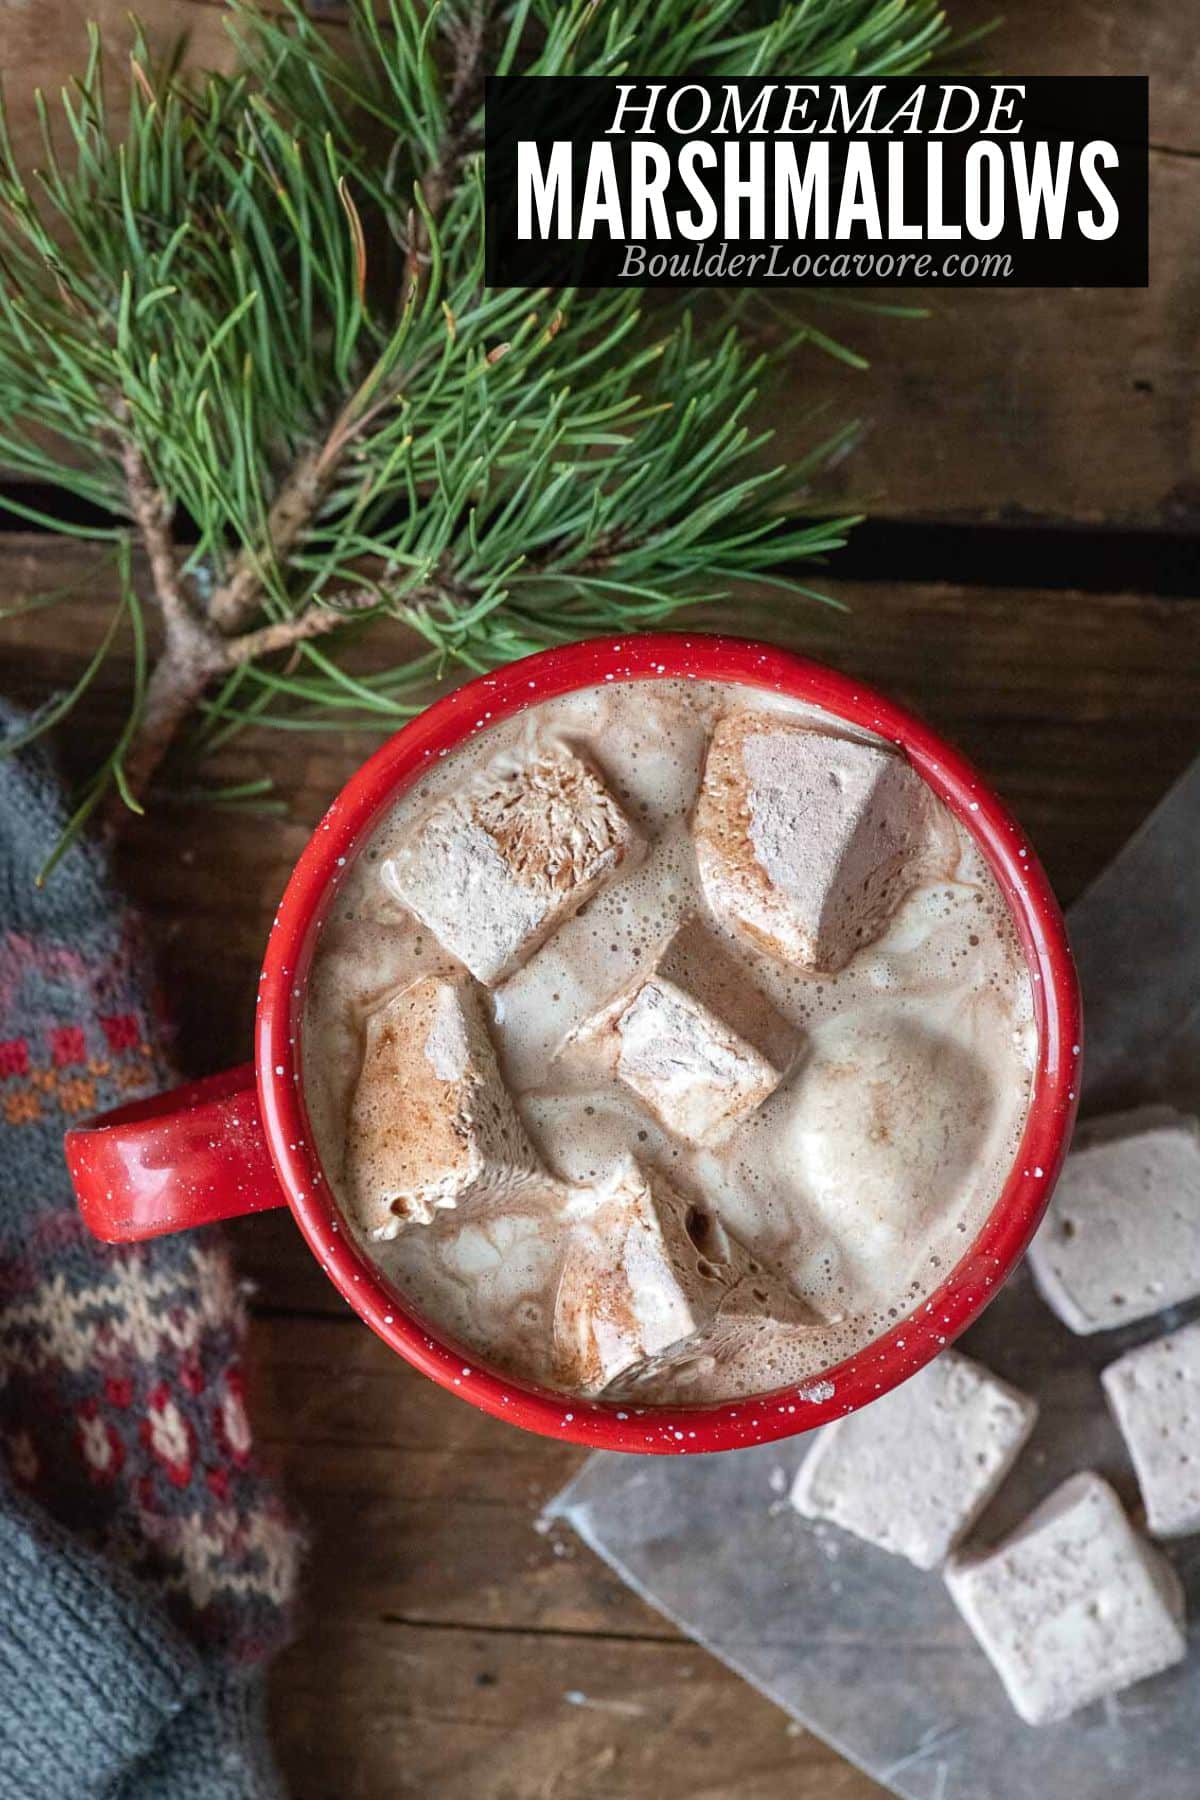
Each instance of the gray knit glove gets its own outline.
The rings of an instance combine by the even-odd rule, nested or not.
[[[0,757],[0,1739],[0,1800],[265,1800],[280,1793],[261,1726],[261,1666],[285,1637],[299,1542],[270,1483],[254,1467],[239,1361],[245,1323],[228,1255],[214,1231],[132,1246],[102,1246],[89,1237],[74,1208],[62,1156],[62,1132],[79,1118],[163,1086],[171,1079],[137,923],[112,892],[105,855],[93,842],[74,847],[41,892],[33,884],[66,819],[61,791],[46,757],[37,749]],[[0,707],[0,743],[25,722]]]

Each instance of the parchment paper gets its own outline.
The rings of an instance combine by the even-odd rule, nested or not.
[[[1020,1722],[940,1581],[829,1526],[805,1522],[788,1507],[786,1493],[809,1444],[803,1437],[789,1444],[679,1460],[596,1454],[550,1507],[648,1601],[875,1779],[909,1800],[1193,1800],[1200,1796],[1200,1536],[1169,1547],[1188,1594],[1191,1654],[1185,1664],[1056,1726],[1032,1729]],[[1157,1099],[1200,1111],[1200,759],[1073,909],[1070,921],[1086,1001],[1085,1109],[1092,1112]],[[1200,1314],[1197,1302],[1117,1332],[1076,1339],[1041,1303],[1021,1268],[961,1346],[1040,1401],[1041,1415],[1030,1445],[978,1528],[985,1540],[1002,1534],[1070,1472],[1091,1466],[1110,1478],[1131,1505],[1137,1486],[1098,1384],[1096,1372],[1126,1349]]]

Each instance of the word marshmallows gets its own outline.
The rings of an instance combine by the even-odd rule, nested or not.
[[[765,83],[749,97],[736,85],[618,84],[616,108],[606,136],[586,146],[586,161],[570,139],[519,142],[517,164],[517,234],[521,240],[624,240],[704,243],[715,238],[779,246],[790,241],[990,241],[1015,222],[1023,239],[1062,238],[1076,176],[1091,203],[1076,211],[1074,222],[1084,237],[1098,241],[1115,235],[1120,211],[1101,171],[1118,166],[1117,149],[1104,139],[1054,145],[1019,138],[1021,83],[995,83],[988,97],[959,83],[921,83],[900,102],[880,84],[854,94],[844,84]],[[947,205],[945,139],[981,133],[956,154],[962,164],[953,184],[958,204]],[[612,139],[623,139],[620,164]]]

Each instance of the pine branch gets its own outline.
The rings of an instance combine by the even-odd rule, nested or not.
[[[126,805],[130,795],[139,803],[173,738],[220,667],[220,647],[210,626],[194,613],[181,588],[167,502],[154,484],[135,440],[125,438],[120,448],[130,511],[141,535],[163,624],[164,646],[149,682],[131,750],[124,765],[125,786],[118,798]]]
[[[282,565],[304,535],[327,488],[330,467],[322,451],[314,450],[302,454],[296,461],[271,506],[263,546],[253,553],[246,547],[238,555],[228,580],[214,593],[208,609],[208,617],[221,633],[230,634],[240,629],[257,609],[264,584],[264,567]]]
[[[223,647],[221,667],[227,670],[238,668],[328,634],[344,624],[353,612],[377,606],[379,596],[364,592],[356,595],[342,594],[324,601],[311,603],[302,613],[243,634],[227,641]]]
[[[193,624],[191,609],[181,592],[167,502],[154,485],[137,444],[131,439],[124,439],[119,456],[125,477],[130,512],[140,531],[168,639],[187,635]]]
[[[431,167],[419,178],[421,206],[410,210],[402,289],[406,304],[414,304],[428,271],[429,229],[441,216],[465,157],[479,142],[469,123],[481,103],[486,37],[492,9],[488,0],[479,0],[466,24],[452,26],[453,71],[447,107],[447,123]],[[269,516],[262,556],[268,563],[280,564],[305,534],[357,430],[349,408],[345,410],[321,447],[301,454],[286,478]],[[237,631],[255,611],[262,589],[261,562],[243,552],[228,582],[214,594],[208,615],[222,632]],[[330,628],[323,613],[307,614],[311,629],[299,633],[299,639],[322,634]],[[284,645],[267,630],[258,634],[256,655]],[[376,402],[375,413],[397,392],[401,379],[394,376],[384,396]]]
[[[233,77],[157,67],[137,34],[127,123],[117,138],[106,112],[96,35],[86,73],[67,94],[57,137],[43,108],[44,156],[36,178],[19,169],[0,122],[0,459],[38,483],[59,485],[110,516],[92,535],[117,557],[138,659],[128,723],[82,799],[74,830],[110,792],[135,809],[188,721],[186,749],[197,755],[250,722],[293,730],[333,724],[379,731],[412,714],[437,680],[585,633],[655,626],[748,580],[818,600],[790,568],[835,550],[852,521],[808,519],[811,475],[847,438],[813,423],[810,453],[789,467],[771,468],[752,420],[757,390],[781,352],[760,355],[739,318],[651,311],[636,291],[530,293],[485,287],[479,123],[483,73],[580,74],[898,74],[921,68],[949,35],[935,0],[835,0],[774,6],[755,0],[447,0],[433,9],[350,0],[354,49],[341,52],[292,0],[270,16],[232,0],[241,67]],[[386,618],[405,622],[421,647],[360,675],[344,668],[340,648]],[[163,646],[151,670],[129,546],[144,548]],[[66,717],[95,672],[45,713],[46,724]],[[801,317],[809,342],[851,355]]]

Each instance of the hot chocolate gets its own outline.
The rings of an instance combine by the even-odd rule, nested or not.
[[[811,1378],[868,1342],[931,1293],[966,1250],[1003,1185],[1021,1139],[1036,1051],[1030,978],[1004,899],[973,841],[895,750],[795,701],[736,685],[656,680],[585,689],[479,731],[397,801],[350,868],[314,954],[303,1028],[304,1089],[317,1147],[347,1222],[411,1309],[476,1357],[549,1388],[650,1404],[720,1401]]]

